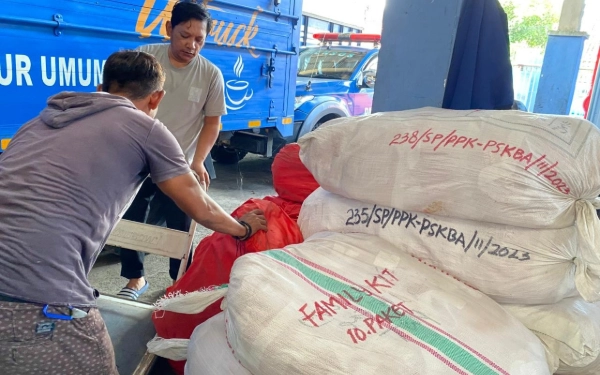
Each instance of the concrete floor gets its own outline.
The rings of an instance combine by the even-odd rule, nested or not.
[[[273,159],[250,155],[236,165],[227,165],[215,164],[217,178],[210,183],[209,195],[228,212],[232,212],[242,203],[252,197],[261,198],[265,196],[275,194],[272,186],[271,165]],[[105,251],[99,257],[89,276],[90,283],[103,294],[116,295],[122,287],[126,285],[126,280],[120,276],[120,266],[119,257],[113,253]],[[139,302],[153,303],[164,294],[166,287],[172,284],[168,273],[168,258],[148,255],[145,261],[146,277],[150,284],[149,290],[140,297]],[[199,226],[196,232],[195,244],[212,232],[207,229]]]

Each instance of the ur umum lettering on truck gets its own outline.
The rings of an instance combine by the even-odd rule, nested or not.
[[[36,75],[42,79],[36,83],[48,86],[73,87],[78,86],[87,87],[100,85],[105,60],[64,56],[53,56],[41,55],[39,59],[40,74]],[[258,57],[252,42],[261,28],[256,24],[256,19],[262,8],[257,6],[257,10],[253,12],[248,24],[241,23],[237,25],[233,22],[228,22],[217,19],[213,20],[213,27],[209,36],[218,46],[239,47],[246,47],[254,58]],[[0,86],[34,86],[34,81],[32,73],[32,59],[29,55],[6,53],[0,60]],[[148,38],[156,31],[167,41],[166,22],[170,20],[171,10],[178,0],[169,0],[158,16],[151,18],[150,10],[154,9],[157,0],[145,0],[139,12],[135,26],[135,31],[142,38]],[[219,7],[208,5],[209,1],[205,1],[209,10],[222,11]]]

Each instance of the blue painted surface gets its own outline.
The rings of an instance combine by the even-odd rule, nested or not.
[[[567,35],[549,35],[540,78],[538,86],[538,90],[533,111],[537,113],[564,115],[569,115],[572,103],[585,41],[587,37],[582,35],[573,36]]]
[[[101,78],[104,60],[114,51],[134,48],[142,44],[166,41],[165,25],[175,0],[39,0],[33,3],[27,0],[2,0],[0,16],[0,94],[3,99],[0,103],[0,140],[9,139],[23,123],[36,116],[44,106],[47,98],[61,91],[94,91]],[[296,70],[302,0],[282,0],[277,8],[272,0],[252,0],[208,1],[208,7],[214,22],[214,27],[201,54],[216,64],[222,71],[226,84],[226,95],[229,114],[223,118],[223,131],[248,129],[250,121],[260,121],[261,127],[276,127],[283,136],[293,134],[293,126],[281,123],[284,118],[293,116]],[[262,74],[262,67],[269,62],[274,57],[275,68],[271,88],[267,76]]]
[[[376,60],[379,52],[378,48],[366,48],[355,46],[331,46],[330,48],[324,47],[308,47],[303,49],[300,55],[300,60],[299,74],[297,78],[296,97],[314,97],[296,108],[294,120],[298,122],[304,121],[318,108],[323,108],[322,103],[331,102],[343,109],[351,116],[357,116],[371,113],[374,89],[362,86],[363,70],[369,66],[370,70],[374,64],[376,69]],[[322,56],[329,54],[335,58],[337,68],[327,67],[322,57],[309,59],[304,58],[309,54]],[[342,69],[341,64],[348,63],[347,56],[351,56],[351,62]]]
[[[420,0],[407,0],[403,1],[387,1],[383,22],[382,46],[379,57],[378,77],[374,95],[373,112],[405,110],[427,106],[441,107],[444,95],[444,86],[448,73],[463,0],[426,1]]]

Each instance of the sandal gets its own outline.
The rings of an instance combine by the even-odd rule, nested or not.
[[[136,300],[145,292],[149,289],[149,284],[147,280],[145,284],[140,290],[132,289],[134,288],[125,287],[121,289],[117,296],[125,299]]]

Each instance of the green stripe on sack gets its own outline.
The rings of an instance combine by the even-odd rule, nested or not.
[[[467,371],[475,375],[496,375],[499,373],[480,360],[455,342],[435,331],[415,320],[406,314],[401,318],[392,319],[392,323],[399,328],[413,335],[462,367]],[[326,290],[334,294],[342,293],[351,290],[351,286],[339,281],[311,268],[293,257],[281,251],[276,251],[278,250],[261,253],[282,262],[294,268],[314,283]],[[362,299],[358,302],[353,302],[374,314],[377,314],[388,309],[389,305],[375,298],[364,293],[361,293]]]

